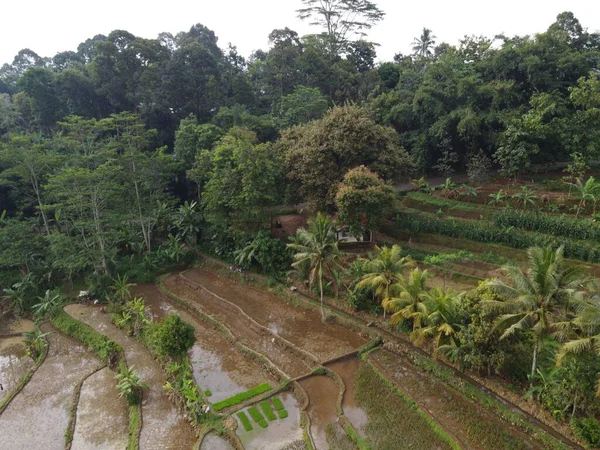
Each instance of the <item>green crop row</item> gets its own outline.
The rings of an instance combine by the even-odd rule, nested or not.
[[[244,412],[238,412],[237,415],[241,422],[246,432],[247,431],[252,431],[253,427],[250,421]]]
[[[277,418],[269,402],[267,401],[263,401],[259,403],[262,411],[265,416],[270,421],[275,421]]]
[[[424,213],[402,213],[397,216],[396,223],[398,227],[412,232],[437,234],[486,243],[496,243],[515,248],[524,249],[533,246],[547,247],[545,246],[557,247],[564,245],[565,255],[570,258],[591,262],[600,262],[600,247],[589,242],[566,238],[560,238],[547,234],[511,228],[503,229],[485,221],[475,221],[451,219],[441,219],[432,214]]]
[[[273,398],[272,401],[273,407],[278,411],[284,410],[284,406],[282,402],[279,398]]]
[[[260,412],[257,407],[253,406],[248,409],[248,412],[252,418],[257,424],[263,428],[266,428],[268,425],[266,421]]]
[[[482,206],[449,199],[443,199],[424,193],[416,192],[407,193],[407,198],[416,202],[439,208],[446,208],[467,211],[478,211],[482,209]]]
[[[216,403],[213,404],[213,410],[216,412],[220,411],[228,407],[236,405],[255,396],[271,390],[271,386],[267,383],[263,383],[247,391],[240,393]]]
[[[573,237],[585,240],[600,240],[600,226],[596,223],[587,219],[577,219],[573,217],[544,214],[521,210],[502,210],[493,215],[493,222],[500,227],[514,227],[556,236]]]

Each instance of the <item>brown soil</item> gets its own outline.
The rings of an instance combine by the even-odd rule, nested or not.
[[[295,307],[281,298],[270,293],[247,286],[241,285],[207,270],[197,269],[184,273],[185,277],[204,286],[213,292],[235,304],[260,324],[266,327],[276,334],[281,336],[299,347],[308,351],[322,361],[327,360],[359,348],[365,341],[360,335],[340,325],[323,323],[317,312],[299,307]]]
[[[342,379],[345,385],[345,390],[342,403],[342,408],[344,415],[361,435],[365,437],[364,431],[368,420],[366,411],[357,405],[355,398],[356,380],[356,375],[363,362],[357,358],[353,358],[334,363],[326,366],[331,370],[337,373]]]
[[[293,378],[311,372],[311,366],[299,358],[277,345],[273,337],[252,327],[248,320],[237,312],[225,307],[219,299],[204,290],[195,290],[186,285],[179,276],[175,275],[164,280],[165,287],[171,292],[179,297],[197,304],[205,311],[216,318],[230,330],[243,344],[257,352],[262,353],[289,377]]]
[[[451,434],[466,448],[473,449],[496,450],[502,444],[497,441],[499,434],[517,445],[523,443],[523,449],[544,449],[543,444],[535,441],[529,436],[486,409],[482,408],[467,400],[459,394],[449,389],[443,384],[413,366],[408,359],[385,350],[380,350],[370,355],[371,361],[395,384]]]
[[[170,313],[176,313],[185,321],[195,328],[196,342],[190,352],[190,356],[195,380],[202,390],[210,390],[212,394],[209,400],[214,403],[266,382],[275,387],[276,382],[273,378],[262,372],[259,366],[243,357],[227,339],[219,332],[209,325],[198,320],[176,306],[154,284],[142,284],[133,289],[133,293],[144,298],[154,319],[160,320]]]
[[[252,420],[247,409],[243,410],[253,425],[253,431],[246,432],[236,415],[235,417],[238,422],[237,430],[236,431],[246,450],[279,450],[302,440],[302,430],[300,424],[300,412],[298,403],[291,393],[285,392],[279,396],[283,403],[284,407],[288,413],[288,417],[284,419],[277,419],[274,421],[268,421],[268,428],[262,428]]]
[[[108,368],[104,368],[90,377],[83,383],[77,408],[76,424],[72,444],[72,449],[90,450],[121,449],[126,448],[128,440],[128,409],[125,399],[119,396],[119,392],[116,386],[115,373]]]
[[[308,413],[311,420],[311,427],[310,431],[317,449],[327,449],[326,426],[337,421],[337,414],[336,405],[338,397],[338,386],[330,377],[323,375],[315,375],[299,382],[309,397]]]
[[[168,398],[163,388],[166,381],[164,373],[158,362],[152,358],[149,352],[136,338],[127,336],[125,332],[112,324],[108,314],[100,312],[99,308],[75,304],[66,306],[65,311],[74,318],[87,324],[100,333],[105,335],[116,342],[124,349],[125,357],[129,366],[135,366],[136,371],[148,386],[149,390],[145,392],[142,405],[143,425],[140,438],[140,448],[144,450],[149,449],[170,449],[175,450],[191,448],[196,440],[195,434],[192,428],[175,406]]]
[[[7,335],[21,334],[25,332],[29,332],[33,330],[35,324],[30,320],[21,318],[9,313],[0,318],[0,336]]]
[[[69,423],[69,415],[75,387],[82,380],[101,366],[101,362],[91,354],[81,345],[57,332],[53,331],[46,336],[50,344],[49,352],[44,362],[23,389],[12,401],[0,417],[0,430],[2,430],[2,442],[8,446],[3,448],[13,450],[62,450],[64,446],[64,435]],[[44,333],[51,330],[44,328]]]
[[[272,219],[272,224],[271,233],[272,237],[276,238],[287,239],[287,237],[296,233],[297,229],[302,227],[306,227],[307,222],[306,218],[301,215],[297,214],[291,214],[287,215],[283,215],[277,216]]]
[[[0,338],[0,385],[3,387],[0,390],[0,401],[16,386],[21,378],[34,364],[33,360],[25,354],[25,347],[22,337],[18,337]]]

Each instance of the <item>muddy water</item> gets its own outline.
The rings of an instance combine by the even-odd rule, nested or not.
[[[382,370],[388,378],[403,390],[448,431],[466,448],[473,449],[492,450],[509,446],[516,449],[540,449],[544,448],[543,444],[534,441],[527,435],[504,421],[487,409],[481,408],[466,400],[457,393],[446,388],[445,385],[416,368],[409,360],[386,350],[379,350],[370,355],[370,359]]]
[[[260,367],[243,357],[226,339],[222,334],[207,324],[196,319],[188,313],[177,308],[155,285],[145,284],[136,287],[134,293],[138,296],[143,296],[155,320],[159,320],[171,313],[176,313],[185,321],[194,327],[197,340],[190,353],[194,377],[201,389],[211,391],[210,401],[214,403],[266,382],[273,387],[277,384],[274,379],[261,371]]]
[[[47,337],[51,345],[47,358],[24,388],[13,400],[0,417],[0,428],[1,432],[0,449],[11,450],[62,450],[64,446],[64,435],[69,422],[69,414],[75,386],[84,378],[101,366],[101,362],[92,355],[81,345],[57,332],[52,332]]]
[[[2,400],[18,383],[21,378],[34,364],[33,360],[25,354],[25,347],[22,337],[10,337],[8,338],[0,338],[0,400]]]
[[[34,323],[27,319],[20,318],[9,313],[4,316],[0,319],[0,336],[6,335],[19,334],[32,331],[34,327]]]
[[[144,397],[142,405],[143,425],[140,438],[140,450],[190,449],[194,445],[196,438],[192,428],[169,399],[163,389],[166,380],[162,369],[157,361],[153,359],[146,348],[135,338],[129,336],[111,323],[109,314],[101,313],[99,308],[73,304],[66,307],[65,311],[73,317],[87,324],[97,331],[107,336],[123,347],[128,365],[133,366],[150,389],[144,393]]]
[[[292,394],[286,392],[279,395],[289,415],[284,419],[277,419],[274,421],[268,421],[268,427],[263,429],[258,424],[254,423],[246,409],[243,410],[253,425],[253,431],[246,432],[236,415],[234,416],[238,422],[238,426],[236,431],[242,442],[246,450],[279,450],[298,441],[302,441],[302,430],[300,424],[300,415],[299,404]]]
[[[216,273],[200,269],[195,269],[183,274],[186,278],[202,285],[208,289],[238,306],[247,314],[259,323],[298,346],[310,352],[322,361],[330,359],[353,350],[364,344],[365,340],[357,334],[347,328],[337,324],[323,324],[319,312],[294,306],[277,296],[258,289],[236,283],[231,280],[218,276]]]
[[[205,437],[202,442],[202,445],[200,446],[200,450],[233,450],[230,444],[225,440],[215,435],[211,434]]]
[[[204,290],[195,290],[184,284],[178,276],[168,277],[164,282],[166,288],[178,296],[199,305],[203,310],[217,318],[223,324],[228,327],[230,331],[248,347],[266,356],[289,377],[293,378],[311,372],[311,367],[299,358],[276,345],[270,337],[260,333],[249,326],[248,319],[239,314],[222,307],[222,302]]]
[[[300,384],[306,392],[309,398],[308,414],[311,420],[311,434],[315,443],[317,450],[325,450],[328,448],[325,430],[328,424],[337,422],[337,414],[336,407],[338,396],[338,386],[329,376],[319,375],[302,380]]]
[[[115,373],[108,368],[104,368],[90,377],[83,383],[77,408],[76,425],[73,438],[72,449],[93,450],[123,449],[127,447],[128,437],[128,408],[124,398],[119,397],[119,392],[116,386]]]
[[[342,379],[345,385],[345,390],[342,404],[342,408],[345,416],[360,434],[365,438],[365,427],[368,421],[368,417],[365,410],[357,405],[355,398],[356,380],[356,375],[363,362],[357,358],[353,358],[331,364],[326,367],[337,373]]]

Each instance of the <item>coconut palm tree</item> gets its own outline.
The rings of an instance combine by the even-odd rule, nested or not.
[[[516,200],[521,203],[524,209],[527,209],[528,205],[535,206],[536,201],[540,198],[527,186],[521,186],[521,192],[512,195],[511,198]]]
[[[413,329],[421,327],[429,313],[426,303],[427,296],[426,287],[426,282],[431,276],[428,271],[415,268],[410,273],[406,280],[403,280],[392,287],[391,297],[384,300],[383,306],[386,311],[392,313],[391,321],[394,326],[403,319],[408,319],[412,321],[413,325]]]
[[[424,27],[421,36],[413,40],[413,48],[414,53],[423,57],[428,57],[432,56],[431,48],[435,45],[436,41],[435,42],[436,37],[429,28]]]
[[[295,268],[301,268],[308,264],[310,267],[310,276],[309,278],[311,285],[316,281],[319,287],[322,319],[326,319],[323,305],[324,287],[324,278],[331,275],[333,270],[340,268],[339,261],[343,255],[338,246],[338,240],[335,232],[336,226],[335,222],[323,214],[319,213],[315,219],[309,221],[307,229],[301,228],[297,230],[295,241],[287,245],[295,252],[292,266]]]
[[[434,357],[442,349],[456,348],[458,344],[456,336],[459,331],[458,320],[458,306],[460,297],[455,291],[435,288],[429,291],[426,296],[426,301],[429,312],[427,316],[423,327],[415,330],[411,334],[411,338],[415,343],[420,344],[425,338],[434,337],[435,349]]]
[[[375,246],[376,254],[374,258],[365,261],[364,268],[366,272],[362,277],[360,282],[355,287],[362,288],[371,287],[375,289],[375,293],[382,303],[390,297],[390,290],[392,285],[402,281],[402,273],[405,268],[414,266],[414,261],[408,256],[402,256],[402,251],[401,247],[394,244],[391,248],[386,246],[380,247]]]
[[[498,280],[492,280],[486,284],[491,290],[505,299],[504,301],[490,300],[484,302],[488,307],[502,313],[496,320],[494,327],[502,331],[501,339],[511,336],[517,332],[530,330],[535,337],[535,341],[532,358],[531,378],[532,384],[536,373],[538,354],[544,339],[556,328],[554,324],[558,322],[582,285],[581,269],[564,267],[563,246],[557,249],[533,247],[528,249],[529,267],[525,272],[516,266],[505,266],[503,269],[510,281],[510,285]]]

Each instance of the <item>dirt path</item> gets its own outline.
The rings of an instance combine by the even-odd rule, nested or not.
[[[115,373],[108,368],[104,368],[87,379],[82,386],[77,410],[76,423],[72,444],[72,450],[99,450],[122,449],[126,448],[128,440],[128,408],[124,399],[120,397],[116,386]]]
[[[143,425],[140,440],[140,450],[179,450],[190,449],[194,445],[196,437],[192,428],[168,398],[163,389],[166,380],[162,369],[157,361],[153,359],[146,348],[135,338],[129,336],[111,323],[109,314],[101,313],[97,308],[75,304],[66,306],[65,311],[73,317],[87,324],[100,333],[105,335],[123,347],[128,365],[135,366],[138,373],[150,388],[145,394],[142,405]]]
[[[300,384],[305,391],[310,399],[308,409],[308,413],[311,420],[311,427],[310,431],[314,441],[317,450],[327,450],[326,428],[328,424],[336,423],[337,419],[337,414],[336,405],[338,397],[338,385],[329,377],[322,374],[317,376],[313,376],[301,381]]]
[[[278,296],[249,286],[241,285],[223,277],[214,272],[203,269],[194,269],[183,273],[184,277],[207,288],[211,291],[235,304],[260,324],[286,339],[301,348],[305,349],[316,356],[321,361],[328,360],[349,352],[356,349],[365,343],[364,339],[356,333],[338,324],[322,323],[318,312],[299,307],[295,307]]]
[[[182,298],[196,303],[205,311],[215,317],[230,330],[234,335],[238,339],[248,347],[264,355],[268,358],[289,377],[293,378],[310,372],[313,368],[303,360],[276,344],[273,335],[263,333],[251,326],[248,320],[237,312],[224,306],[222,301],[203,290],[195,290],[184,284],[179,276],[175,275],[164,280],[164,285],[169,291]]]
[[[81,345],[53,330],[47,337],[50,343],[49,353],[44,362],[21,392],[15,397],[0,417],[0,429],[2,433],[0,441],[0,450],[62,450],[64,446],[64,434],[69,424],[69,413],[75,387],[80,381],[101,366],[101,362],[91,354]],[[50,331],[50,328],[44,328],[43,332]]]
[[[190,352],[190,358],[195,379],[201,389],[211,391],[210,401],[214,403],[267,382],[274,388],[277,384],[275,379],[262,371],[258,365],[243,357],[225,337],[211,326],[197,319],[179,308],[153,284],[142,284],[133,289],[134,295],[143,297],[154,319],[159,320],[171,313],[176,313],[185,321],[195,328],[196,342]]]

